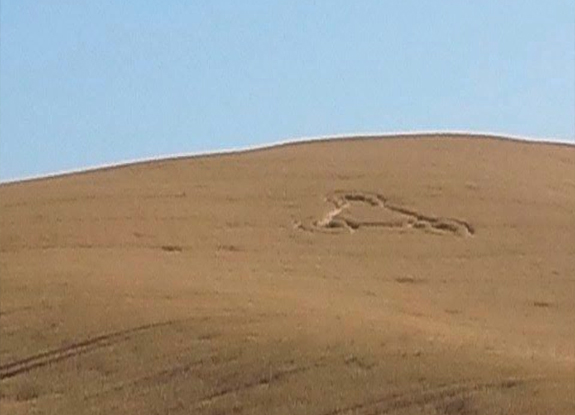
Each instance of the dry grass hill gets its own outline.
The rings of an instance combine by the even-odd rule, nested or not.
[[[242,153],[155,161],[0,186],[0,414],[298,414],[321,415],[382,414],[575,414],[575,146],[524,142],[485,137],[442,134],[411,138],[353,139],[292,144]]]

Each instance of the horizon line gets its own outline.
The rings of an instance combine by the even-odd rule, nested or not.
[[[267,143],[230,148],[160,155],[133,159],[128,159],[114,162],[88,166],[10,179],[0,179],[0,185],[9,185],[32,181],[55,178],[76,174],[80,174],[157,161],[164,161],[207,156],[230,155],[270,149],[283,146],[302,144],[326,141],[352,139],[403,138],[439,135],[472,136],[523,142],[526,143],[568,145],[575,146],[575,141],[567,139],[545,137],[540,139],[536,137],[494,132],[487,132],[464,130],[414,130],[412,131],[348,133],[325,135],[295,137]]]

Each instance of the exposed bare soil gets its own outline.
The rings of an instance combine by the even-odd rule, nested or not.
[[[0,413],[5,414],[499,414],[575,414],[575,147],[472,136],[443,135],[414,138],[358,139],[295,144],[244,153],[156,161],[0,186]]]

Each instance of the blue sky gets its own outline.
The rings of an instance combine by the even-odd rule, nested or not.
[[[409,130],[480,130],[575,141],[575,0],[538,1],[510,0],[454,1],[391,0],[387,1],[214,1],[45,1],[3,0],[0,9],[0,180],[10,179],[137,158],[253,145],[303,136]]]

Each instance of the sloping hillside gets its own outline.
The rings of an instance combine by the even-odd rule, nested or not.
[[[443,135],[407,138],[337,140],[280,146],[260,151],[149,162],[0,186],[0,412],[4,414],[324,414],[575,414],[575,146],[539,144],[474,136]]]

